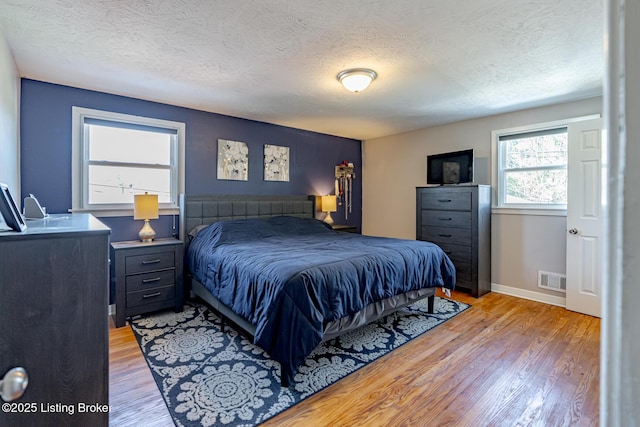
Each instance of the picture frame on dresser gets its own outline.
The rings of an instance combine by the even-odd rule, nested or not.
[[[0,183],[0,212],[4,221],[9,228],[15,231],[20,232],[24,231],[27,227],[26,223],[19,210],[13,198],[7,185],[3,183]]]

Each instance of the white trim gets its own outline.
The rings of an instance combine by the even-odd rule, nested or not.
[[[116,314],[116,304],[110,304],[108,307],[108,316],[111,316]]]
[[[71,213],[90,213],[96,217],[124,217],[129,216],[133,217],[133,209],[114,209],[106,210],[84,209],[69,209],[68,212]],[[173,208],[169,209],[163,208],[159,208],[159,216],[164,216],[179,215],[179,208]]]
[[[512,207],[506,208],[499,208],[495,207],[491,209],[492,214],[501,215],[519,215],[542,216],[559,216],[566,217],[567,213],[566,209],[562,210],[562,209],[553,210],[540,208],[516,208]]]
[[[95,118],[120,122],[152,126],[176,130],[178,142],[177,153],[178,158],[177,165],[177,181],[171,183],[175,198],[173,203],[159,206],[161,211],[169,211],[178,210],[179,194],[185,193],[185,150],[186,128],[185,123],[152,118],[92,109],[82,107],[72,106],[72,207],[69,211],[76,212],[86,212],[93,213],[97,216],[129,216],[133,208],[132,204],[128,206],[107,205],[103,207],[96,207],[86,208],[83,201],[86,197],[82,192],[81,183],[85,162],[82,158],[83,154],[82,143],[83,122],[85,117]]]
[[[555,296],[533,291],[492,283],[491,288],[492,292],[513,296],[525,299],[548,304],[566,308],[566,297]]]

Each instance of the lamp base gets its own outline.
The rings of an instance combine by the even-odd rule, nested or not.
[[[151,227],[148,219],[145,219],[145,223],[143,227],[140,231],[139,233],[139,237],[142,242],[151,242],[155,238],[156,234],[154,230]]]
[[[331,214],[330,212],[326,212],[326,215],[323,221],[328,224],[331,225],[335,224],[334,223],[334,220],[332,219]]]

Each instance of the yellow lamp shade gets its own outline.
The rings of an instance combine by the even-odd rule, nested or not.
[[[336,199],[336,195],[328,195],[324,196],[321,196],[321,210],[326,213],[326,215],[323,221],[331,225],[333,225],[334,222],[332,218],[330,213],[337,211]]]
[[[156,234],[149,223],[149,219],[159,219],[158,198],[157,194],[148,194],[146,191],[144,194],[134,195],[134,220],[144,220],[144,225],[138,234],[141,241],[146,242],[152,242]]]
[[[321,196],[321,201],[322,209],[320,209],[324,212],[335,212],[337,209],[336,200],[336,196],[334,195],[328,195],[326,196]]]
[[[143,194],[134,195],[134,219],[136,220],[155,219],[159,219],[158,198],[158,194],[149,194],[146,192]]]

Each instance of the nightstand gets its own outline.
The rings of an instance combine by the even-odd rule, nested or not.
[[[344,225],[334,224],[331,226],[333,230],[338,231],[353,233],[359,233],[357,232],[357,228],[356,226],[348,225]]]
[[[137,315],[168,308],[173,308],[177,311],[182,311],[184,299],[183,280],[183,243],[179,240],[170,238],[168,239],[157,239],[151,242],[132,241],[112,242],[110,251],[111,261],[111,282],[115,289],[116,306],[115,327],[125,326],[125,318]]]

